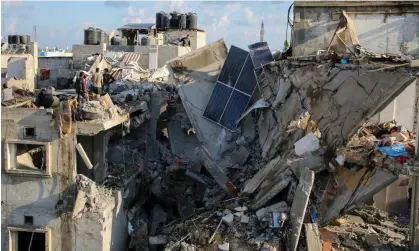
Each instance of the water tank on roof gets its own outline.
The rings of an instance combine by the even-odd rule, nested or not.
[[[98,42],[97,41],[98,44],[107,43],[107,36],[106,32],[100,29],[96,29],[97,34]]]
[[[20,43],[21,44],[25,44],[26,40],[26,37],[22,36],[24,35],[19,35]]]
[[[15,40],[14,38],[14,44],[20,44],[20,36],[18,35],[14,35]]]
[[[175,11],[171,13],[170,12],[171,17],[170,26],[171,29],[179,29],[179,22],[180,14]]]
[[[182,29],[186,29],[187,27],[186,14],[180,14],[179,23],[179,28]]]
[[[127,39],[117,35],[117,36],[112,37],[111,41],[111,45],[127,45]]]
[[[162,25],[164,26],[161,28],[165,29],[169,29],[170,28],[171,20],[171,15],[169,14],[165,14],[164,13],[163,17],[162,21],[163,19]]]
[[[143,36],[142,38],[141,36],[141,45],[146,45],[144,46],[149,45],[149,40],[147,36]]]
[[[12,35],[8,35],[8,44],[13,44],[13,40]]]
[[[196,13],[188,13],[187,16],[187,29],[189,29],[196,30],[197,28],[197,24],[198,18]]]
[[[160,13],[156,13],[156,29],[159,30],[163,28],[163,15],[166,13],[162,12],[158,12]]]
[[[97,33],[95,29],[91,27],[88,27],[90,28],[84,30],[84,44],[87,45],[94,45],[98,43],[98,38]]]

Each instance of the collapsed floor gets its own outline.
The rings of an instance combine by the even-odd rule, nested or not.
[[[136,198],[126,203],[131,230],[130,250],[238,250],[320,250],[324,246],[337,250],[408,250],[408,234],[406,222],[394,221],[383,213],[370,208],[358,209],[359,204],[370,202],[372,196],[396,180],[399,174],[408,174],[414,154],[416,134],[393,122],[375,123],[367,120],[379,112],[416,79],[411,71],[403,69],[381,72],[371,72],[361,66],[335,64],[330,61],[281,61],[265,66],[265,77],[255,95],[261,97],[269,106],[250,111],[240,122],[236,131],[230,132],[201,117],[207,102],[197,101],[210,95],[218,72],[227,55],[227,49],[222,41],[172,62],[172,67],[178,83],[165,89],[166,103],[155,128],[156,137],[151,139],[146,136],[150,129],[142,127],[129,132],[137,138],[110,147],[113,157],[122,155],[114,148],[125,149],[126,163],[107,158],[113,174],[109,177],[114,180],[121,175],[124,166],[135,164],[142,170],[136,179],[140,189]],[[206,64],[199,63],[205,56]]]
[[[379,72],[371,69],[371,65],[339,64],[330,58],[292,59],[272,62],[263,67],[263,74],[253,95],[250,108],[238,122],[236,130],[230,131],[204,118],[203,114],[228,52],[225,42],[221,40],[170,62],[167,66],[153,73],[131,68],[120,70],[122,77],[112,84],[107,95],[100,97],[92,96],[90,101],[75,109],[70,103],[74,93],[65,90],[55,97],[71,109],[76,132],[78,122],[92,123],[109,121],[130,114],[128,122],[122,119],[124,126],[110,129],[106,154],[107,175],[100,185],[79,174],[78,179],[79,195],[73,213],[74,220],[90,216],[108,201],[112,201],[113,193],[122,190],[130,238],[129,250],[252,250],[332,250],[408,250],[407,214],[396,219],[370,207],[358,208],[362,203],[369,203],[372,196],[392,183],[401,174],[409,174],[415,151],[416,134],[394,121],[380,123],[371,120],[408,86],[417,81],[414,69],[401,68]],[[23,93],[19,105],[33,107],[42,105],[32,101],[35,94]],[[62,120],[59,128],[64,134],[72,131]],[[60,105],[61,114],[67,113],[66,106]]]

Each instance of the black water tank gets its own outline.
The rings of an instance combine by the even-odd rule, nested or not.
[[[171,13],[170,12],[171,17],[170,26],[171,29],[179,29],[179,22],[180,14],[175,11]]]
[[[113,37],[112,37],[111,41],[111,45],[127,45],[127,39],[122,37],[118,35],[117,35]]]
[[[16,42],[13,44],[20,44],[20,36],[18,35],[14,35],[15,39],[14,41]]]
[[[20,35],[20,40],[21,44],[26,44],[24,45],[28,44],[26,35]]]
[[[180,29],[186,29],[187,27],[187,20],[186,22],[187,17],[186,14],[181,14],[179,19],[179,23]]]
[[[165,12],[158,12],[160,13],[156,13],[156,29],[158,30],[162,29],[163,25],[162,23],[163,19],[163,17],[162,17],[164,13]]]
[[[197,28],[197,20],[198,18],[196,13],[188,13],[187,18],[187,29],[189,29],[196,30]]]
[[[93,45],[97,44],[98,40],[97,33],[95,29],[91,27],[88,27],[90,28],[84,30],[84,44],[87,45]]]
[[[101,29],[96,29],[97,37],[97,44],[98,44],[106,43],[106,39],[107,40],[105,31],[104,31]]]
[[[162,23],[163,27],[161,28],[165,29],[169,29],[170,28],[171,20],[171,15],[169,14],[164,14],[163,17],[163,21]]]
[[[13,44],[13,39],[12,35],[8,35],[8,44]]]

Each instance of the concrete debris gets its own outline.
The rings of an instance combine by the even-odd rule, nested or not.
[[[81,171],[75,178],[77,190],[74,194],[72,218],[76,221],[93,218],[100,221],[112,211],[119,195],[123,196],[123,206],[114,208],[124,216],[120,222],[130,239],[130,250],[312,250],[367,250],[406,250],[408,232],[405,214],[397,219],[371,207],[360,206],[403,175],[409,175],[414,165],[416,133],[393,121],[377,122],[373,117],[394,101],[396,97],[416,80],[414,68],[381,69],[369,72],[359,56],[360,47],[350,48],[357,50],[347,63],[338,64],[335,53],[325,51],[314,57],[281,59],[258,68],[258,89],[239,117],[236,130],[230,131],[202,116],[229,51],[223,39],[168,62],[165,66],[157,70],[145,71],[135,63],[121,62],[122,57],[115,55],[106,65],[112,66],[112,74],[116,79],[104,95],[89,92],[82,96],[71,90],[53,94],[52,102],[74,102],[64,112],[51,106],[53,111],[39,117],[48,117],[46,124],[54,122],[61,134],[77,133],[72,149],[76,148],[81,158],[73,160]],[[32,101],[37,94],[13,90],[14,101],[1,103],[7,110],[21,101],[31,112],[44,110]],[[18,164],[34,169],[44,159],[17,147]],[[88,59],[91,68],[104,58],[103,54]],[[44,140],[42,129],[40,134],[27,130],[28,136]],[[73,130],[68,130],[68,120],[72,121]],[[362,50],[368,59],[373,56]],[[413,68],[415,60],[408,59]]]
[[[232,224],[234,220],[234,215],[231,213],[229,213],[222,218],[223,222],[224,222],[228,225],[232,225]]]
[[[312,133],[310,133],[308,134],[299,140],[294,144],[295,149],[295,153],[299,156],[301,156],[301,157],[307,153],[309,153],[318,150],[320,147],[319,143],[319,139]]]
[[[306,168],[301,174],[299,181],[299,184],[297,188],[292,206],[290,211],[292,227],[291,228],[291,236],[289,246],[289,250],[294,251],[298,249],[298,243],[305,215],[311,192],[314,182],[314,172]]]

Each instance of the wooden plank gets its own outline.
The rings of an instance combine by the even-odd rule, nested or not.
[[[304,224],[306,238],[307,250],[310,251],[322,251],[322,244],[320,238],[320,231],[319,233],[318,225],[314,223],[308,223]]]

